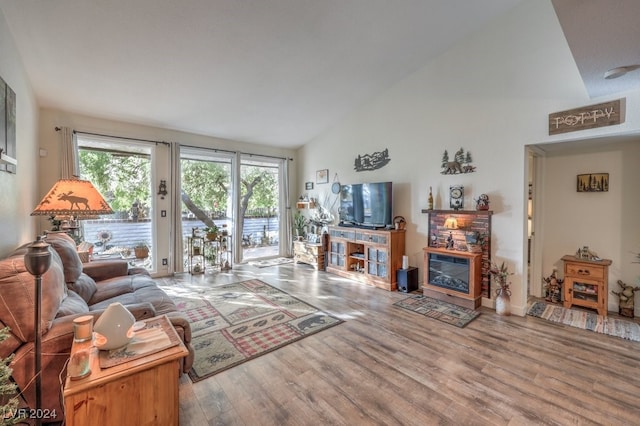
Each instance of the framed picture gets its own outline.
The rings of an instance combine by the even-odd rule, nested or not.
[[[321,169],[323,170],[318,170],[316,173],[316,183],[319,184],[325,184],[329,182],[328,169]]]
[[[306,182],[305,185],[305,190],[313,190],[314,184],[313,186],[313,182]]]
[[[577,192],[608,192],[609,188],[609,173],[593,173],[591,174],[583,174],[577,175]]]

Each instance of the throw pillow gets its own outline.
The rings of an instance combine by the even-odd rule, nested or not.
[[[82,273],[82,263],[77,250],[75,242],[70,236],[65,233],[48,233],[45,241],[50,244],[56,250],[62,261],[64,269],[65,283],[75,283]]]

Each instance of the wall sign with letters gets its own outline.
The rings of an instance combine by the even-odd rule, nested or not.
[[[549,135],[552,135],[576,131],[622,124],[625,120],[625,104],[626,98],[622,98],[617,100],[573,109],[549,114]]]

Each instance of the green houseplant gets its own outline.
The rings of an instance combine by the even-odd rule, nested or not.
[[[138,242],[134,247],[134,249],[135,255],[137,259],[144,259],[148,257],[149,255],[149,249],[148,245],[144,242]]]
[[[212,226],[206,227],[205,226],[204,231],[206,235],[207,240],[212,241],[216,240],[218,235],[219,229],[215,223],[213,223]]]
[[[307,219],[306,218],[300,211],[296,211],[294,218],[294,227],[296,235],[299,238],[303,238],[305,233],[305,228],[308,223]]]

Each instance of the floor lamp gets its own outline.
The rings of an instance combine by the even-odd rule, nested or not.
[[[59,179],[36,207],[30,215],[63,215],[76,217],[81,216],[88,216],[114,213],[111,208],[99,192],[90,181],[73,178],[71,179]],[[41,399],[42,393],[41,382],[41,289],[42,275],[49,269],[51,262],[51,255],[49,247],[45,240],[46,236],[38,236],[37,240],[28,246],[28,250],[24,257],[25,266],[29,273],[35,276],[36,293],[35,298],[35,362],[36,410],[41,409]],[[37,419],[38,425],[42,421]]]
[[[49,269],[51,262],[51,254],[49,250],[49,245],[44,241],[44,237],[38,236],[37,240],[27,246],[27,252],[24,257],[24,263],[26,268],[29,273],[35,276],[35,312],[34,316],[35,338],[35,351],[34,355],[35,363],[35,376],[36,412],[39,412],[42,407],[41,394],[42,391],[41,386],[41,306],[42,292],[41,290],[42,276]],[[41,424],[41,420],[37,418],[37,424]]]

